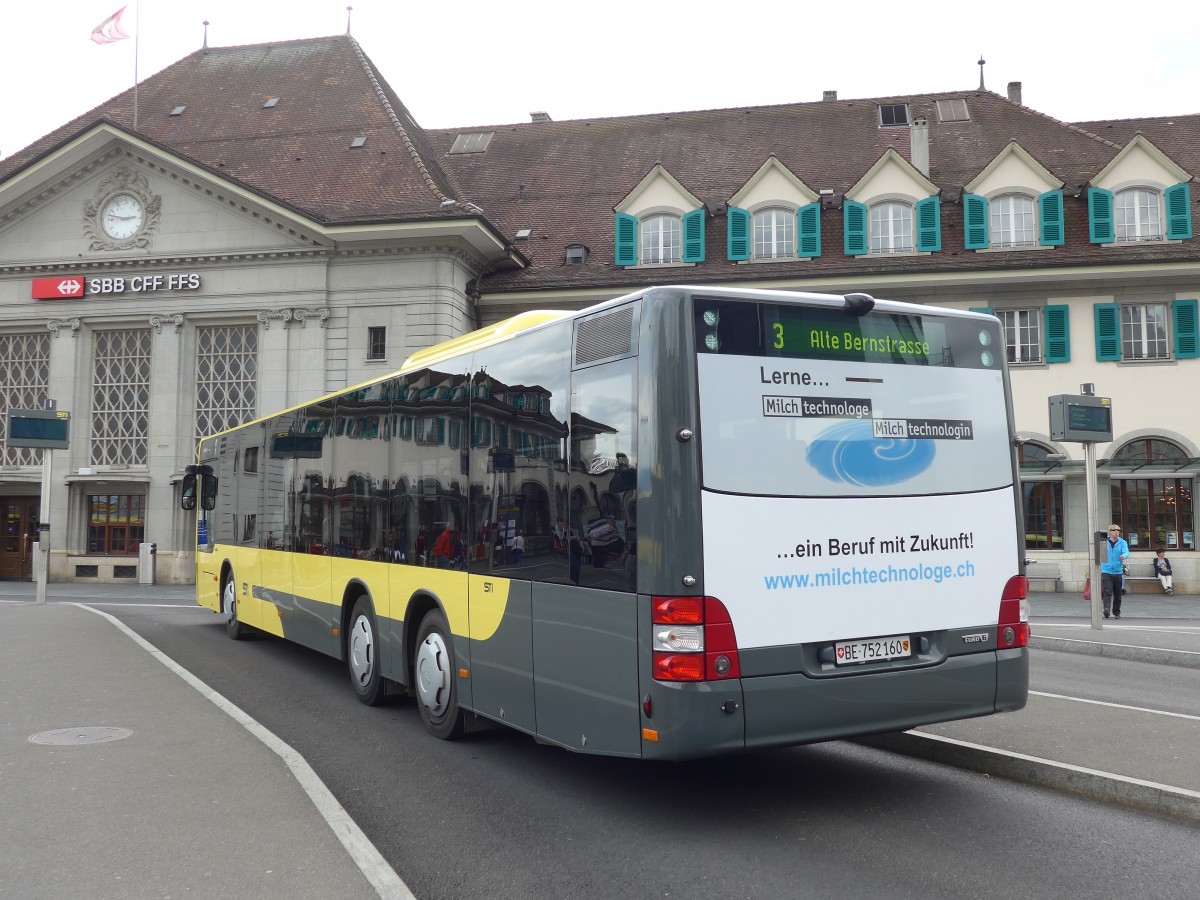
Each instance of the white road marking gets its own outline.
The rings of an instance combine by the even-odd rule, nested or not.
[[[1196,721],[1200,721],[1200,716],[1176,713],[1168,711],[1095,700],[1053,693],[1030,690],[1029,695],[1055,699],[1059,699],[1113,708],[1179,718]]]
[[[107,619],[153,657],[237,722],[279,757],[289,769],[358,867],[381,898],[388,900],[417,900],[408,888],[300,754],[230,701],[214,690],[113,616],[80,602],[72,604]]]

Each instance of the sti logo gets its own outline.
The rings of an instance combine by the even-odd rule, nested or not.
[[[84,278],[68,277],[34,279],[32,283],[32,299],[80,298],[85,296],[85,282]]]

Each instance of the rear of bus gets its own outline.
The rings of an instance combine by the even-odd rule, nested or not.
[[[696,290],[681,298],[678,324],[692,333],[696,423],[683,435],[664,423],[660,443],[694,455],[699,487],[693,536],[702,547],[692,590],[660,582],[649,599],[652,685],[643,695],[643,755],[669,758],[831,739],[1019,709],[1025,705],[1028,687],[1026,584],[1019,561],[1019,505],[1004,344],[996,319],[986,316],[873,300],[865,295],[831,296]]]

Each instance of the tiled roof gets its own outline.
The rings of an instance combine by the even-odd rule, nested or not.
[[[0,163],[0,180],[100,120],[107,120],[288,206],[327,223],[439,215],[439,200],[458,191],[426,147],[424,134],[351,37],[345,36],[238,47],[202,49],[139,84],[137,127],[133,127],[133,89],[127,90]],[[360,135],[367,139],[363,148],[351,149],[351,141]],[[263,108],[269,98],[280,98],[274,109]],[[187,106],[180,116],[170,116],[171,109]]]
[[[1200,114],[1074,123],[1080,127],[1123,145],[1140,132],[1157,147],[1194,176],[1200,175]]]
[[[644,283],[851,276],[1154,262],[1196,257],[1193,242],[1097,248],[1089,243],[1085,186],[1139,130],[1188,172],[1200,172],[1199,116],[1066,124],[991,92],[981,90],[568,121],[551,121],[424,131],[352,38],[343,36],[197,51],[141,83],[137,129],[132,128],[132,89],[78,118],[0,164],[0,181],[103,119],[324,223],[391,221],[463,214],[464,207],[442,208],[445,197],[476,204],[500,233],[513,239],[521,228],[532,234],[515,246],[532,261],[529,268],[488,274],[484,291],[633,287]],[[925,118],[930,126],[929,178],[942,192],[942,251],[931,255],[846,257],[843,252],[841,200],[888,148],[911,160],[910,128],[880,128],[878,106],[906,102],[912,119]],[[979,254],[963,250],[961,191],[1014,139],[1064,186],[1067,245],[1052,249]],[[772,154],[814,191],[831,190],[822,202],[822,256],[811,261],[738,264],[726,261],[726,204]],[[653,168],[658,162],[707,207],[707,261],[694,267],[621,269],[613,259],[613,209]],[[450,154],[459,133],[495,132],[484,153]],[[970,119],[942,123],[938,117],[937,100],[965,99]],[[574,243],[590,248],[586,264],[566,265],[563,251]],[[349,148],[356,136],[367,137],[364,148]],[[187,106],[182,116],[169,116],[172,107]],[[273,110],[262,106],[272,96],[280,99]]]

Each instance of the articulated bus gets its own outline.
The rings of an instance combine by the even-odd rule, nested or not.
[[[680,759],[825,740],[1020,709],[1027,702],[1029,632],[1012,409],[1003,338],[995,317],[869,297],[659,286],[576,312],[530,312],[414,354],[398,372],[206,438],[183,483],[183,506],[197,508],[197,601],[222,616],[231,638],[264,631],[343,660],[358,700],[373,706],[398,693],[413,697],[429,733],[446,740],[497,722],[572,751],[654,759]]]

